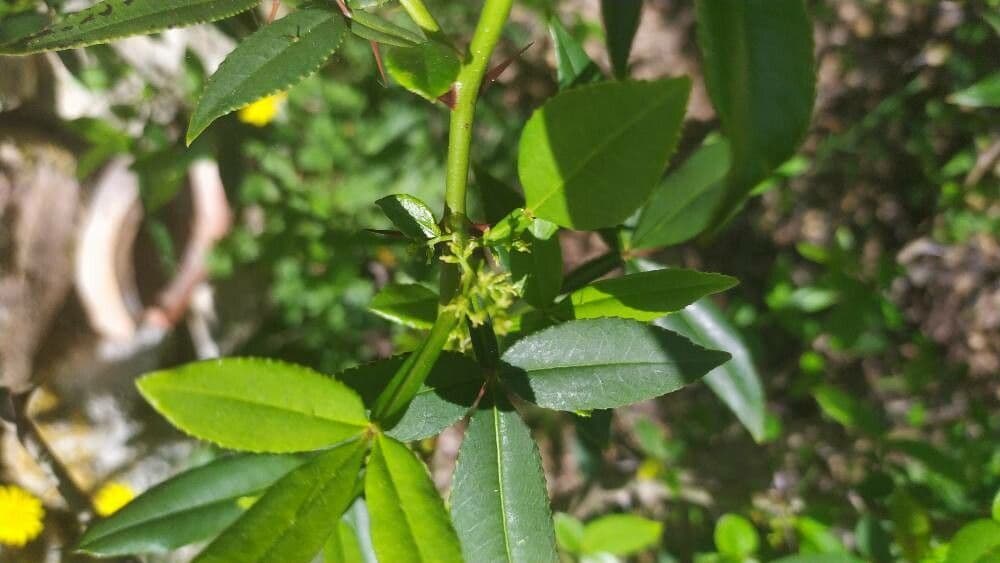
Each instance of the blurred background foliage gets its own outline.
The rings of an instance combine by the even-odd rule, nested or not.
[[[800,153],[756,189],[756,195],[722,233],[668,249],[654,257],[663,262],[733,275],[742,283],[718,301],[750,347],[767,393],[767,439],[757,444],[704,385],[617,412],[610,436],[594,434],[588,420],[534,412],[566,560],[713,561],[771,560],[794,554],[831,554],[808,561],[944,561],[951,538],[968,523],[988,519],[1000,486],[1000,139],[995,80],[1000,51],[1000,1],[812,0],[820,91],[813,127]],[[381,82],[369,49],[357,41],[336,55],[336,62],[273,102],[276,115],[248,123],[228,115],[190,150],[183,147],[181,131],[206,74],[197,57],[186,57],[182,76],[168,88],[134,77],[134,67],[108,46],[58,55],[82,88],[100,96],[137,83],[129,102],[111,106],[112,118],[78,118],[61,125],[83,141],[78,174],[86,178],[117,154],[133,155],[146,214],[138,246],[156,256],[151,267],[168,273],[177,267],[185,169],[197,154],[212,154],[220,165],[236,224],[210,260],[225,353],[286,358],[328,373],[414,344],[414,334],[371,315],[366,307],[377,289],[390,281],[429,281],[429,261],[402,242],[365,231],[389,227],[371,201],[392,193],[411,193],[440,209],[448,111]],[[474,156],[478,168],[511,182],[518,133],[529,112],[557,89],[554,54],[546,20],[556,16],[599,65],[607,68],[598,3],[587,0],[521,1],[502,50],[506,57],[535,42],[482,100]],[[643,77],[690,73],[701,83],[691,1],[647,0],[633,58],[634,75]],[[717,127],[702,86],[697,87],[676,167]],[[430,1],[445,29],[472,30],[478,3]],[[601,252],[602,242],[567,233],[562,240],[566,270]],[[452,465],[460,433],[446,432],[437,442],[422,445],[434,468]],[[258,25],[260,14],[240,16],[217,27],[239,37]],[[180,336],[158,362],[177,363],[193,354]],[[0,3],[0,19],[34,7],[33,1]],[[179,110],[157,111],[167,101]]]

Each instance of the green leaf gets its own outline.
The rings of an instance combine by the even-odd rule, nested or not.
[[[527,251],[512,251],[510,255],[510,269],[513,279],[518,280],[526,277],[524,286],[523,297],[526,302],[537,308],[547,308],[559,294],[562,284],[562,253],[557,230],[535,226],[542,221],[536,219],[522,238],[527,245]]]
[[[988,556],[1000,546],[1000,523],[992,520],[980,519],[967,524],[960,529],[951,540],[946,563],[992,563],[993,560],[983,561],[984,556]]]
[[[556,561],[555,534],[539,452],[528,428],[506,398],[491,392],[482,402],[472,417],[459,453],[451,496],[452,516],[462,544],[465,560],[470,563],[516,562],[537,563]]]
[[[994,520],[1000,523],[1000,490],[998,490],[993,500],[991,510],[991,515]]]
[[[419,329],[429,329],[433,324],[437,314],[438,306],[438,297],[436,293],[422,285],[416,284],[387,284],[374,297],[369,305],[369,309],[381,317],[408,327]]]
[[[247,451],[280,453],[313,450],[329,446],[360,434],[368,425],[361,399],[343,384],[304,367],[276,361],[246,358],[229,358],[188,364],[177,368],[155,372],[141,378],[136,384],[144,398],[173,425],[196,437],[228,448]]]
[[[17,54],[24,54],[42,51],[68,49],[103,43],[134,35],[149,34],[173,27],[189,25],[223,19],[252,8],[258,4],[258,0],[133,0],[104,0],[84,10],[73,13],[58,21],[28,39]]]
[[[431,210],[425,203],[418,198],[405,194],[395,194],[380,199],[375,202],[394,225],[407,237],[418,242],[441,236],[441,230],[437,223]]]
[[[697,0],[698,38],[704,58],[705,77],[709,94],[720,118],[723,131],[730,142],[732,162],[725,192],[715,210],[713,221],[717,224],[725,220],[739,207],[755,185],[792,155],[802,140],[809,126],[815,95],[815,76],[811,22],[807,15],[804,0]]]
[[[88,528],[76,550],[97,557],[110,557],[134,554],[163,552],[210,538],[233,523],[244,512],[239,503],[241,498],[254,496],[266,489],[278,479],[307,461],[304,457],[271,455],[241,455],[222,458],[184,472],[148,490],[107,519],[98,521]]]
[[[426,42],[425,38],[418,34],[373,14],[360,10],[355,10],[350,21],[350,31],[355,35],[364,39],[387,45],[399,47],[414,47]]]
[[[759,443],[766,438],[766,412],[763,386],[749,350],[739,334],[722,313],[709,299],[702,299],[679,312],[659,320],[656,324],[685,336],[700,345],[729,352],[733,356],[730,361],[714,369],[705,376],[704,381]]]
[[[486,221],[491,224],[496,223],[516,209],[525,206],[524,199],[520,193],[506,183],[500,181],[483,168],[473,164],[474,178],[474,186],[479,197]]]
[[[559,547],[563,550],[572,554],[579,554],[580,552],[584,529],[583,523],[576,518],[568,514],[562,512],[554,514],[554,527],[556,540]]]
[[[462,418],[472,406],[484,383],[479,365],[468,357],[454,352],[442,352],[424,383],[397,424],[387,431],[388,435],[402,441],[416,441],[436,435]],[[403,363],[406,356],[399,356],[362,365],[339,373],[336,378],[358,391],[367,406],[373,406],[377,398]]]
[[[827,384],[820,384],[812,390],[812,394],[824,413],[829,417],[849,429],[856,429],[874,436],[881,435],[884,427],[882,421],[877,414],[870,406],[865,405],[849,394]]]
[[[773,560],[771,563],[863,563],[863,561],[845,553],[809,553],[805,554],[793,555]]]
[[[704,273],[691,270],[671,268],[642,272],[594,282],[572,293],[569,297],[575,319],[609,317],[621,317],[647,322],[683,308],[704,296],[723,291],[736,285],[738,281],[734,277],[713,273]]]
[[[50,24],[50,15],[36,12],[22,12],[2,19],[0,27],[0,53],[15,52],[19,51],[20,45],[11,45],[40,31]]]
[[[697,236],[709,226],[718,202],[724,191],[724,181],[729,168],[729,144],[724,140],[701,147],[657,186],[641,214],[631,241],[633,248],[649,248],[679,244]]]
[[[620,79],[628,77],[628,63],[633,41],[639,26],[642,8],[642,0],[601,0],[602,17],[605,29],[608,50],[615,76]]]
[[[955,104],[971,108],[1000,107],[1000,72],[997,72],[966,88],[949,96],[948,101]]]
[[[518,167],[529,210],[537,216],[567,228],[586,230],[614,226],[625,220],[645,200],[660,177],[678,140],[690,86],[690,79],[678,78],[647,82],[610,82],[581,87],[560,93],[535,112],[524,129],[520,142]]]
[[[714,541],[719,552],[739,560],[745,559],[756,552],[759,546],[759,535],[753,524],[740,515],[730,513],[722,516],[716,523],[714,534]]]
[[[948,454],[925,441],[901,439],[892,439],[887,444],[888,448],[902,453],[919,462],[928,470],[958,485],[963,485],[968,481],[964,471],[966,466],[960,459]]]
[[[581,547],[582,554],[609,553],[622,556],[633,554],[658,544],[662,530],[662,524],[637,515],[625,514],[614,514],[601,517],[588,523],[584,529]]]
[[[389,437],[379,436],[372,451],[365,479],[365,493],[370,513],[372,537],[376,553],[380,561],[405,562],[462,562],[461,548],[445,507],[432,482],[425,466],[405,445]]]
[[[355,530],[348,523],[341,521],[338,525],[336,531],[330,535],[323,549],[323,563],[364,563],[365,561]]]
[[[385,66],[389,76],[406,89],[430,101],[434,101],[450,90],[458,75],[460,68],[460,62],[453,49],[436,42],[426,42],[418,46],[406,48],[395,47],[388,50],[385,57]]]
[[[521,397],[545,408],[574,411],[617,407],[656,397],[676,390],[700,378],[729,359],[728,353],[703,348],[672,332],[632,320],[607,318],[570,321],[533,334],[517,342],[504,353],[505,368],[502,375],[507,382]]]
[[[891,548],[891,538],[880,520],[871,514],[865,514],[860,518],[855,527],[855,536],[858,549],[868,560],[881,563],[892,561]]]
[[[590,58],[583,49],[581,45],[569,32],[554,14],[549,20],[549,30],[555,49],[558,82],[560,90],[565,90],[577,85],[600,81],[603,77],[599,68]]]
[[[366,440],[357,439],[342,444],[320,454],[306,464],[288,474],[276,483],[250,507],[246,514],[214,540],[194,561],[198,563],[309,563],[320,551],[357,494],[356,485],[368,444]]]
[[[226,58],[209,80],[191,118],[186,138],[189,145],[216,119],[261,98],[287,89],[318,70],[341,43],[344,36],[345,26],[341,16],[329,10],[317,8],[308,8],[294,12],[283,18],[261,28],[241,42]]]

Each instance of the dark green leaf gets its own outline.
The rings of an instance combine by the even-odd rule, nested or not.
[[[484,382],[478,364],[466,356],[452,352],[442,352],[421,389],[414,398],[398,423],[386,433],[400,441],[415,441],[436,435],[462,418],[472,406]],[[357,391],[368,406],[373,406],[376,399],[402,364],[406,356],[400,356],[367,364],[341,372],[336,377]]]
[[[279,453],[312,450],[323,448],[360,434],[368,424],[361,398],[341,383],[301,366],[269,360],[245,358],[230,358],[193,363],[143,376],[137,384],[144,398],[173,425],[194,436],[228,448],[247,451]]]
[[[373,14],[361,10],[357,10],[352,13],[350,25],[350,31],[357,36],[370,41],[398,47],[414,47],[425,42],[425,38],[418,34]]]
[[[499,221],[513,211],[525,205],[523,196],[513,188],[494,177],[481,167],[473,165],[474,175],[475,180],[474,185],[477,191],[485,218],[488,223],[493,224]]]
[[[681,309],[702,297],[731,288],[738,283],[736,279],[725,275],[682,269],[661,269],[625,275],[621,277],[597,281],[576,291],[569,296],[575,318],[580,319],[607,317],[629,318],[642,321],[651,321],[667,314]]]
[[[676,390],[700,378],[729,359],[728,353],[703,348],[672,332],[636,321],[623,319],[592,319],[571,321],[533,334],[515,343],[503,356],[505,363],[504,378],[513,389],[525,399],[547,408],[574,411],[617,407],[656,397]]]
[[[697,236],[710,225],[714,211],[725,188],[724,180],[729,168],[729,144],[723,140],[700,148],[656,187],[649,201],[643,210],[631,241],[633,248],[648,248],[678,244]]]
[[[549,20],[549,31],[553,41],[556,56],[557,74],[560,90],[564,90],[576,85],[591,83],[602,79],[601,71],[585,52],[580,44],[561,23],[557,17],[553,16]]]
[[[980,519],[967,524],[960,529],[951,540],[946,563],[993,563],[995,559],[985,561],[981,558],[990,554],[1000,546],[1000,523],[992,520]]]
[[[418,198],[405,194],[396,194],[379,199],[375,202],[395,226],[406,236],[414,241],[421,242],[441,235],[441,231],[435,220],[433,213],[427,205]]]
[[[789,556],[773,560],[771,563],[864,563],[860,560],[845,553],[809,553]]]
[[[539,452],[527,426],[505,398],[492,393],[485,397],[472,417],[459,453],[451,497],[455,527],[461,539],[465,560],[470,563],[517,562],[534,563],[553,562],[557,560],[553,522]]]
[[[698,38],[703,53],[706,83],[726,136],[731,143],[732,163],[725,192],[714,213],[716,224],[724,221],[736,210],[755,185],[792,155],[803,138],[810,123],[815,93],[812,29],[803,0],[697,0]]]
[[[614,226],[625,220],[647,197],[662,173],[678,139],[690,85],[687,77],[647,82],[609,82],[586,86],[560,93],[535,112],[525,127],[520,143],[518,167],[529,210],[539,217],[568,228],[586,230]]]
[[[537,308],[547,308],[559,294],[562,284],[562,254],[558,234],[551,230],[544,231],[534,226],[542,220],[535,220],[522,239],[527,245],[527,251],[513,251],[510,256],[510,270],[515,281],[526,277],[523,294],[525,301]]]
[[[615,76],[620,79],[628,77],[628,63],[633,41],[639,25],[642,9],[642,0],[601,0],[602,17],[606,33],[606,39],[608,50]]]
[[[396,47],[388,50],[385,57],[385,66],[389,76],[405,88],[432,102],[450,90],[458,75],[460,68],[460,62],[454,50],[449,47],[436,42],[426,42],[418,46],[407,48]]]
[[[624,556],[633,554],[658,544],[662,530],[662,524],[636,515],[624,514],[614,514],[601,517],[588,523],[584,529],[580,552],[587,554],[607,553]]]
[[[107,42],[133,35],[148,34],[174,27],[219,20],[237,14],[257,5],[259,0],[142,0],[104,0],[89,8],[69,15],[28,39],[18,54],[80,47]]]
[[[892,561],[891,546],[891,538],[879,519],[867,513],[858,522],[855,528],[855,535],[859,551],[870,560],[880,563]]]
[[[735,415],[758,443],[765,439],[765,427],[766,413],[763,386],[749,351],[738,332],[728,321],[720,310],[708,299],[703,299],[674,314],[657,321],[658,325],[683,335],[700,345],[729,352],[733,356],[730,361],[714,369],[703,380]]]
[[[293,13],[260,29],[245,39],[228,56],[208,82],[191,118],[186,138],[189,145],[216,119],[261,98],[287,89],[317,71],[343,41],[345,26],[341,16],[329,10],[317,8],[307,8]]]
[[[210,538],[234,522],[245,511],[240,505],[240,499],[257,495],[283,476],[306,461],[304,457],[269,455],[242,455],[222,458],[180,474],[150,489],[132,501],[108,519],[101,520],[90,526],[80,541],[77,550],[92,556],[107,557],[166,551]]]
[[[462,562],[460,545],[443,503],[423,463],[403,444],[389,437],[379,436],[372,451],[365,479],[365,494],[371,518],[371,530],[375,551],[380,561],[403,562]]]
[[[388,284],[377,293],[369,305],[370,310],[382,317],[412,328],[423,329],[428,329],[432,326],[437,314],[438,306],[438,295],[431,290],[419,284]]]
[[[714,540],[718,551],[737,560],[743,560],[756,552],[759,546],[759,535],[753,524],[740,515],[730,513],[724,515],[717,521],[714,532]]]
[[[2,19],[0,27],[0,53],[7,52],[3,46],[12,44],[36,33],[40,31],[48,25],[51,21],[49,15],[36,12],[23,12]],[[10,45],[10,50],[15,53],[20,46]]]
[[[306,464],[288,474],[276,483],[250,507],[246,514],[217,538],[195,559],[195,563],[308,563],[320,552],[329,536],[336,528],[341,516],[354,500],[359,471],[367,449],[367,441],[356,439],[322,453]]]
[[[967,482],[964,470],[965,466],[960,459],[937,448],[925,441],[899,439],[889,440],[887,446],[891,449],[902,453],[919,462],[928,470],[937,474],[942,477],[960,485]]]
[[[948,100],[952,103],[968,107],[977,108],[992,107],[990,108],[1000,107],[1000,72],[997,72],[966,88],[949,96]]]

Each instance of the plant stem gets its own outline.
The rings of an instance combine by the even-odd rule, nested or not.
[[[455,84],[456,102],[451,118],[446,177],[446,212],[449,226],[456,231],[464,229],[466,210],[466,195],[468,182],[471,144],[475,109],[481,86],[492,54],[499,40],[503,26],[509,15],[513,0],[486,0],[469,49],[469,59],[463,66]]]
[[[412,20],[423,30],[427,33],[433,35],[437,35],[441,33],[441,28],[437,21],[422,0],[400,0],[400,3]]]
[[[445,209],[445,228],[457,238],[466,237],[466,198],[468,182],[471,144],[475,109],[482,82],[490,59],[511,9],[513,0],[486,0],[470,45],[470,56],[464,64],[454,85],[456,104],[451,120],[446,177]],[[412,399],[422,386],[438,358],[451,333],[461,320],[458,315],[446,307],[461,291],[461,272],[456,264],[443,264],[440,283],[440,305],[437,319],[426,339],[406,360],[377,399],[372,409],[372,418],[386,428],[391,428],[399,419]],[[409,2],[408,11],[415,21],[430,15],[420,0]],[[412,9],[418,10],[415,18]]]

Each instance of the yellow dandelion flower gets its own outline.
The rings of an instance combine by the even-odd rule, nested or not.
[[[135,498],[135,491],[128,485],[120,482],[112,481],[101,487],[94,496],[93,501],[95,510],[99,516],[106,517],[116,512],[130,502]]]
[[[12,485],[8,486],[0,486],[0,544],[17,547],[22,547],[37,537],[43,529],[44,510],[40,500],[19,487]]]
[[[246,106],[239,110],[238,115],[239,120],[245,123],[258,127],[263,127],[272,122],[278,113],[282,103],[287,96],[285,93],[280,93],[262,98]]]

